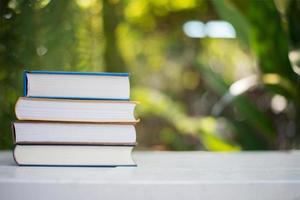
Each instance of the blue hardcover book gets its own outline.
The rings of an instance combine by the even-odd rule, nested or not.
[[[76,72],[54,71],[24,71],[24,96],[27,97],[40,98],[73,99],[80,99],[103,100],[130,100],[130,92],[129,73],[121,73],[99,72]]]

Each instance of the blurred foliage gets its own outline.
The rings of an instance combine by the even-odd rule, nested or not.
[[[130,0],[121,1],[117,0],[66,0],[62,1],[44,0],[0,0],[0,7],[0,149],[7,149],[12,147],[10,132],[10,122],[15,119],[14,106],[17,98],[22,95],[22,70],[54,70],[131,72],[132,98],[141,102],[137,109],[137,114],[142,120],[137,126],[139,149],[174,150],[191,150],[202,149],[218,151],[281,149],[299,148],[300,138],[300,92],[299,88],[300,60],[300,1],[294,0],[248,0],[244,1],[230,0],[140,0],[136,1]],[[184,23],[193,20],[200,20],[204,22],[221,19],[230,22],[236,30],[237,39],[190,38],[184,34],[182,27]]]

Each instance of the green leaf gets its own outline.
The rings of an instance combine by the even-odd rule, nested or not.
[[[230,2],[223,0],[213,0],[212,2],[217,12],[220,16],[223,19],[231,23],[234,27],[236,29],[237,35],[241,40],[243,42],[246,44],[250,43],[249,42],[249,25],[247,21],[247,20],[237,8],[232,4],[230,4]]]
[[[300,17],[300,1],[298,0],[291,0],[287,2],[289,3],[287,15],[289,27],[289,33],[290,39],[292,44],[291,44],[293,48],[300,48],[300,25],[299,21]]]
[[[270,140],[272,144],[275,140],[276,132],[272,123],[271,119],[257,108],[255,104],[250,101],[247,97],[243,96],[237,96],[231,100],[232,105],[236,106],[241,114],[245,119],[247,123],[253,127],[257,133],[260,133],[265,140]],[[210,69],[205,67],[199,67],[202,73],[202,76],[204,80],[208,85],[210,87],[214,90],[220,95],[222,96],[228,93],[229,88],[229,84],[225,83],[221,76],[214,72]]]

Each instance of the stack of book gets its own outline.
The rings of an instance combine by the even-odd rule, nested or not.
[[[131,156],[132,149],[136,144],[136,133],[134,125],[137,121],[134,116],[135,102],[130,101],[130,94],[129,73],[95,73],[32,71],[24,71],[24,97],[20,97],[17,102],[15,107],[15,111],[18,121],[13,122],[13,136],[15,145],[14,152],[14,159],[18,165],[37,166],[136,166]]]

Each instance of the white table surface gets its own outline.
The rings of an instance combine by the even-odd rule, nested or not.
[[[133,200],[158,199],[183,199],[194,200],[233,199],[296,200],[300,199],[300,151],[290,152],[262,152],[228,153],[193,152],[134,152],[133,156],[139,167],[94,168],[72,167],[17,167],[13,161],[11,152],[0,152],[0,200],[7,200],[64,199],[74,200],[81,199],[129,199]]]

